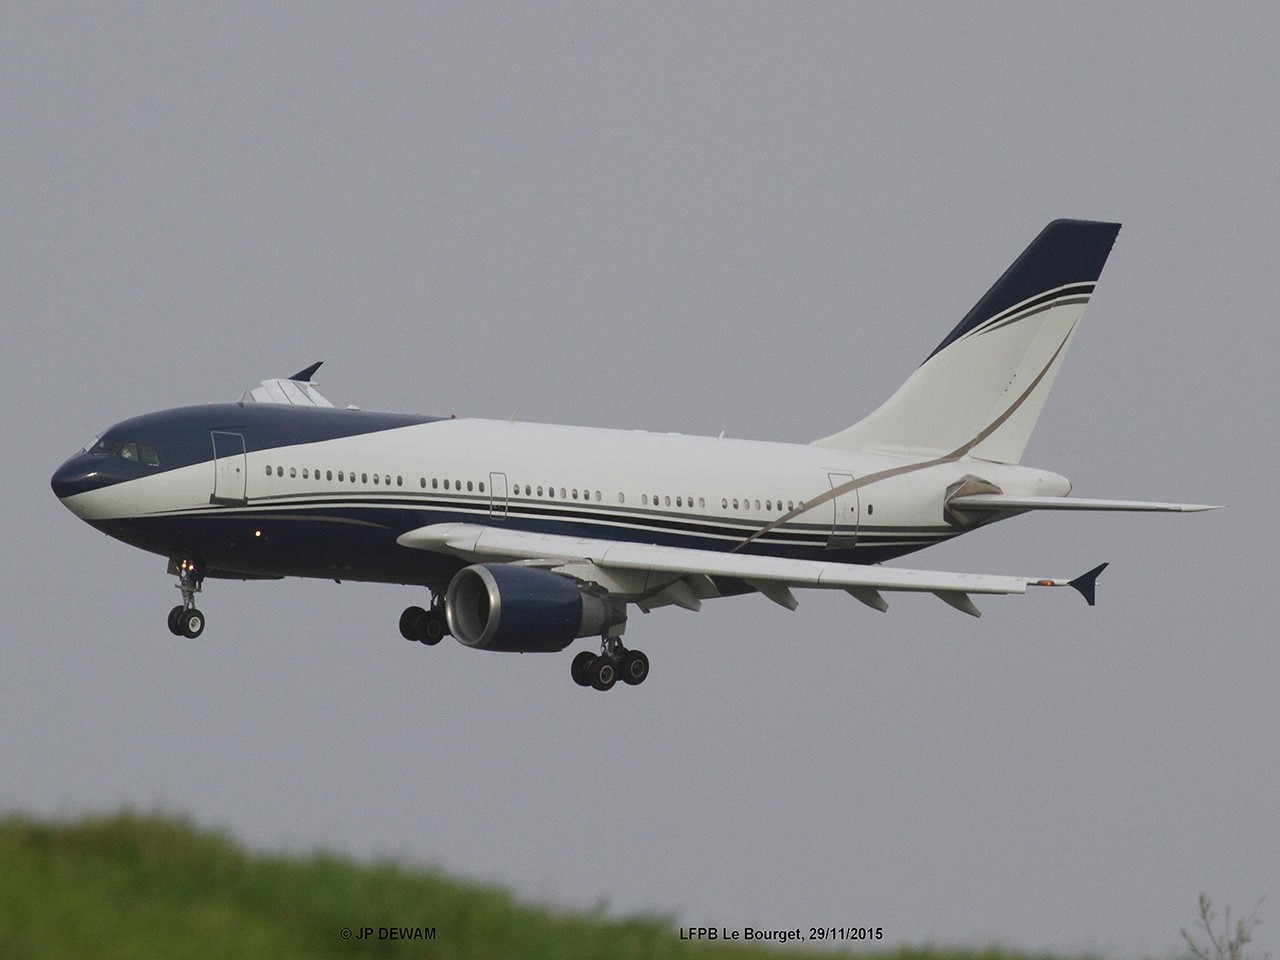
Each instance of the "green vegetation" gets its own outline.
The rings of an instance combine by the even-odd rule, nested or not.
[[[674,919],[648,916],[617,920],[525,905],[501,889],[450,879],[435,871],[386,862],[359,864],[328,854],[292,857],[251,854],[221,834],[165,817],[126,813],[53,825],[18,816],[0,819],[0,956],[9,960],[212,958],[282,960],[296,958],[406,957],[451,960],[639,960],[643,958],[710,960],[852,956],[848,954],[789,952],[680,940]],[[1013,956],[997,950],[964,952],[927,949],[875,954],[886,960],[1000,960]],[[435,939],[382,939],[380,928],[434,928]],[[375,928],[372,937],[357,939],[363,927]]]

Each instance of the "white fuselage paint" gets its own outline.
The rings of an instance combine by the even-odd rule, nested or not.
[[[213,460],[71,496],[65,504],[87,521],[168,517],[301,514],[320,508],[360,508],[381,511],[426,511],[464,515],[472,522],[543,528],[573,524],[593,528],[592,536],[640,541],[687,537],[710,549],[733,550],[766,527],[766,533],[744,547],[750,551],[820,556],[833,548],[879,548],[888,556],[906,553],[966,531],[943,517],[946,489],[968,475],[979,477],[1007,493],[1028,496],[1066,496],[1070,484],[1049,471],[964,458],[928,465],[931,458],[842,450],[806,445],[473,419],[430,422],[348,437],[248,453],[244,504],[210,503],[217,468]],[[832,487],[873,474],[891,474],[833,498]]]

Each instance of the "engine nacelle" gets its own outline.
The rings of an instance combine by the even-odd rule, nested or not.
[[[625,605],[585,593],[573,580],[551,572],[509,564],[479,564],[464,568],[455,575],[446,592],[446,616],[451,634],[464,645],[478,649],[518,652],[559,652],[577,638],[604,634],[609,628],[625,622]]]

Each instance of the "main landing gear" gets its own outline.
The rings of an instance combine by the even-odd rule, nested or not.
[[[571,665],[571,675],[579,686],[590,686],[602,691],[611,689],[619,679],[630,685],[639,685],[647,678],[649,671],[649,661],[646,655],[638,650],[627,650],[618,638],[610,638],[602,640],[602,651],[598,655],[588,651],[582,651],[575,656]]]
[[[400,620],[400,633],[408,640],[431,646],[436,644],[449,633],[445,616],[443,600],[433,595],[430,611],[414,605],[403,610]]]
[[[199,574],[197,566],[194,562],[183,560],[175,564],[179,582],[176,586],[182,591],[182,604],[173,608],[168,615],[168,626],[171,633],[193,639],[202,634],[205,624],[204,614],[195,607],[194,594],[201,591],[203,579]]]

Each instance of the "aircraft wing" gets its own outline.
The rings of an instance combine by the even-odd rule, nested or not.
[[[543,567],[595,584],[645,609],[670,604],[697,610],[702,599],[723,595],[717,580],[739,581],[791,610],[798,606],[791,587],[842,589],[863,603],[881,611],[888,609],[881,591],[929,592],[969,615],[980,616],[969,594],[1023,594],[1029,586],[1073,586],[1093,605],[1095,581],[1106,563],[1075,579],[987,575],[791,559],[536,533],[482,525],[450,523],[426,526],[407,532],[397,539],[402,546],[454,555],[471,562],[516,562]]]

